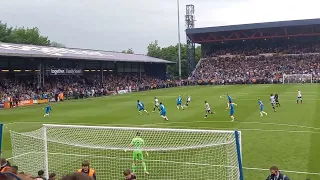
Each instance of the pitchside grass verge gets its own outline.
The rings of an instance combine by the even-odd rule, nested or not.
[[[155,127],[201,129],[232,130],[242,130],[243,161],[245,180],[263,179],[268,175],[269,171],[246,169],[251,168],[267,169],[274,164],[282,169],[296,172],[286,172],[292,179],[319,179],[320,175],[304,174],[299,172],[320,172],[320,142],[320,84],[296,84],[294,85],[270,85],[204,86],[186,87],[166,89],[115,96],[91,99],[67,101],[60,103],[52,104],[52,113],[50,118],[43,118],[44,110],[42,105],[5,110],[0,111],[0,116],[3,123],[7,124],[4,132],[3,155],[11,158],[11,149],[10,138],[8,129],[20,132],[30,131],[41,127],[41,123],[73,124],[125,126],[140,127]],[[154,96],[166,105],[169,122],[165,122],[157,113],[152,113]],[[236,122],[231,122],[226,106],[225,93],[230,94],[238,105],[235,110]],[[189,94],[193,100],[187,110],[176,110],[176,99],[179,95],[183,96],[184,101]],[[275,92],[279,93],[281,108],[277,108],[277,113],[273,112],[269,102],[269,95]],[[143,102],[150,115],[139,115],[136,109],[136,103],[138,99]],[[212,110],[217,113],[204,120],[204,100],[209,102]],[[265,110],[269,115],[260,119],[257,98],[261,98],[265,105]],[[302,92],[304,104],[296,104],[297,92],[298,88]]]

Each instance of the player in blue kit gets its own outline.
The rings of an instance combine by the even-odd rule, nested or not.
[[[50,117],[50,113],[52,110],[50,105],[48,102],[48,105],[44,108],[42,109],[45,109],[45,113],[44,117],[48,116],[49,117]]]
[[[141,115],[142,115],[142,111],[146,112],[148,114],[150,113],[148,111],[144,109],[144,104],[138,100],[137,101],[137,108],[140,114]]]
[[[230,110],[230,115],[232,122],[233,122],[235,118],[234,117],[234,111],[235,113],[234,104],[232,103],[229,104]]]
[[[160,102],[160,115],[163,119],[164,117],[164,120],[168,121],[168,119],[166,115],[166,109],[164,105],[163,106],[162,102]]]
[[[182,99],[180,95],[179,94],[177,101],[177,109],[179,110],[181,107],[184,111],[184,108],[182,104]]]
[[[264,117],[263,116],[264,113],[267,117],[267,113],[265,112],[264,111],[264,104],[263,103],[259,98],[258,101],[260,112],[260,117]]]
[[[237,104],[233,103],[232,100],[231,96],[227,93],[228,102],[227,103],[227,109],[230,109],[230,104],[232,104],[237,106]]]

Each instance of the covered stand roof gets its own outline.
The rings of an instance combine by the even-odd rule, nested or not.
[[[320,19],[307,19],[305,20],[282,21],[276,22],[257,23],[251,24],[233,25],[229,26],[207,27],[201,28],[187,29],[186,31],[187,35],[193,42],[198,43],[217,42],[235,40],[260,39],[275,38],[286,37],[307,36],[311,36],[320,35]]]
[[[155,63],[173,63],[173,62],[161,59],[138,54],[127,54],[123,53],[113,52],[98,50],[78,49],[74,48],[59,48],[47,46],[40,46],[20,44],[16,44],[2,43],[0,41],[0,55],[3,56],[29,57],[38,58],[43,58],[66,59],[84,60],[107,61],[130,62]]]

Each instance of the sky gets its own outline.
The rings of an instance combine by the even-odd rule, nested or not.
[[[148,43],[158,40],[160,47],[174,45],[178,42],[177,11],[177,4],[176,0],[0,0],[0,21],[5,22],[11,26],[38,27],[43,35],[48,36],[50,40],[64,44],[68,47],[115,51],[121,51],[129,48],[133,49],[135,53],[146,54]],[[180,0],[180,22],[181,42],[186,43],[184,14],[185,15],[186,4],[193,4],[195,8],[196,27],[207,27],[238,24],[276,21],[304,19],[320,18],[319,10],[320,0],[205,0]]]

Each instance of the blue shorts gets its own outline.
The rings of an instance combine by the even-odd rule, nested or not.
[[[263,111],[265,109],[262,107],[260,107],[260,111]]]
[[[231,101],[229,101],[229,104],[233,102]]]
[[[142,107],[138,109],[140,110],[138,111],[144,111],[144,108]]]
[[[166,116],[166,111],[164,111],[160,113],[160,116]]]
[[[45,114],[50,114],[50,111],[46,111]]]
[[[230,116],[233,116],[234,115],[234,111],[230,111]]]
[[[177,105],[181,105],[181,102],[178,102]]]

